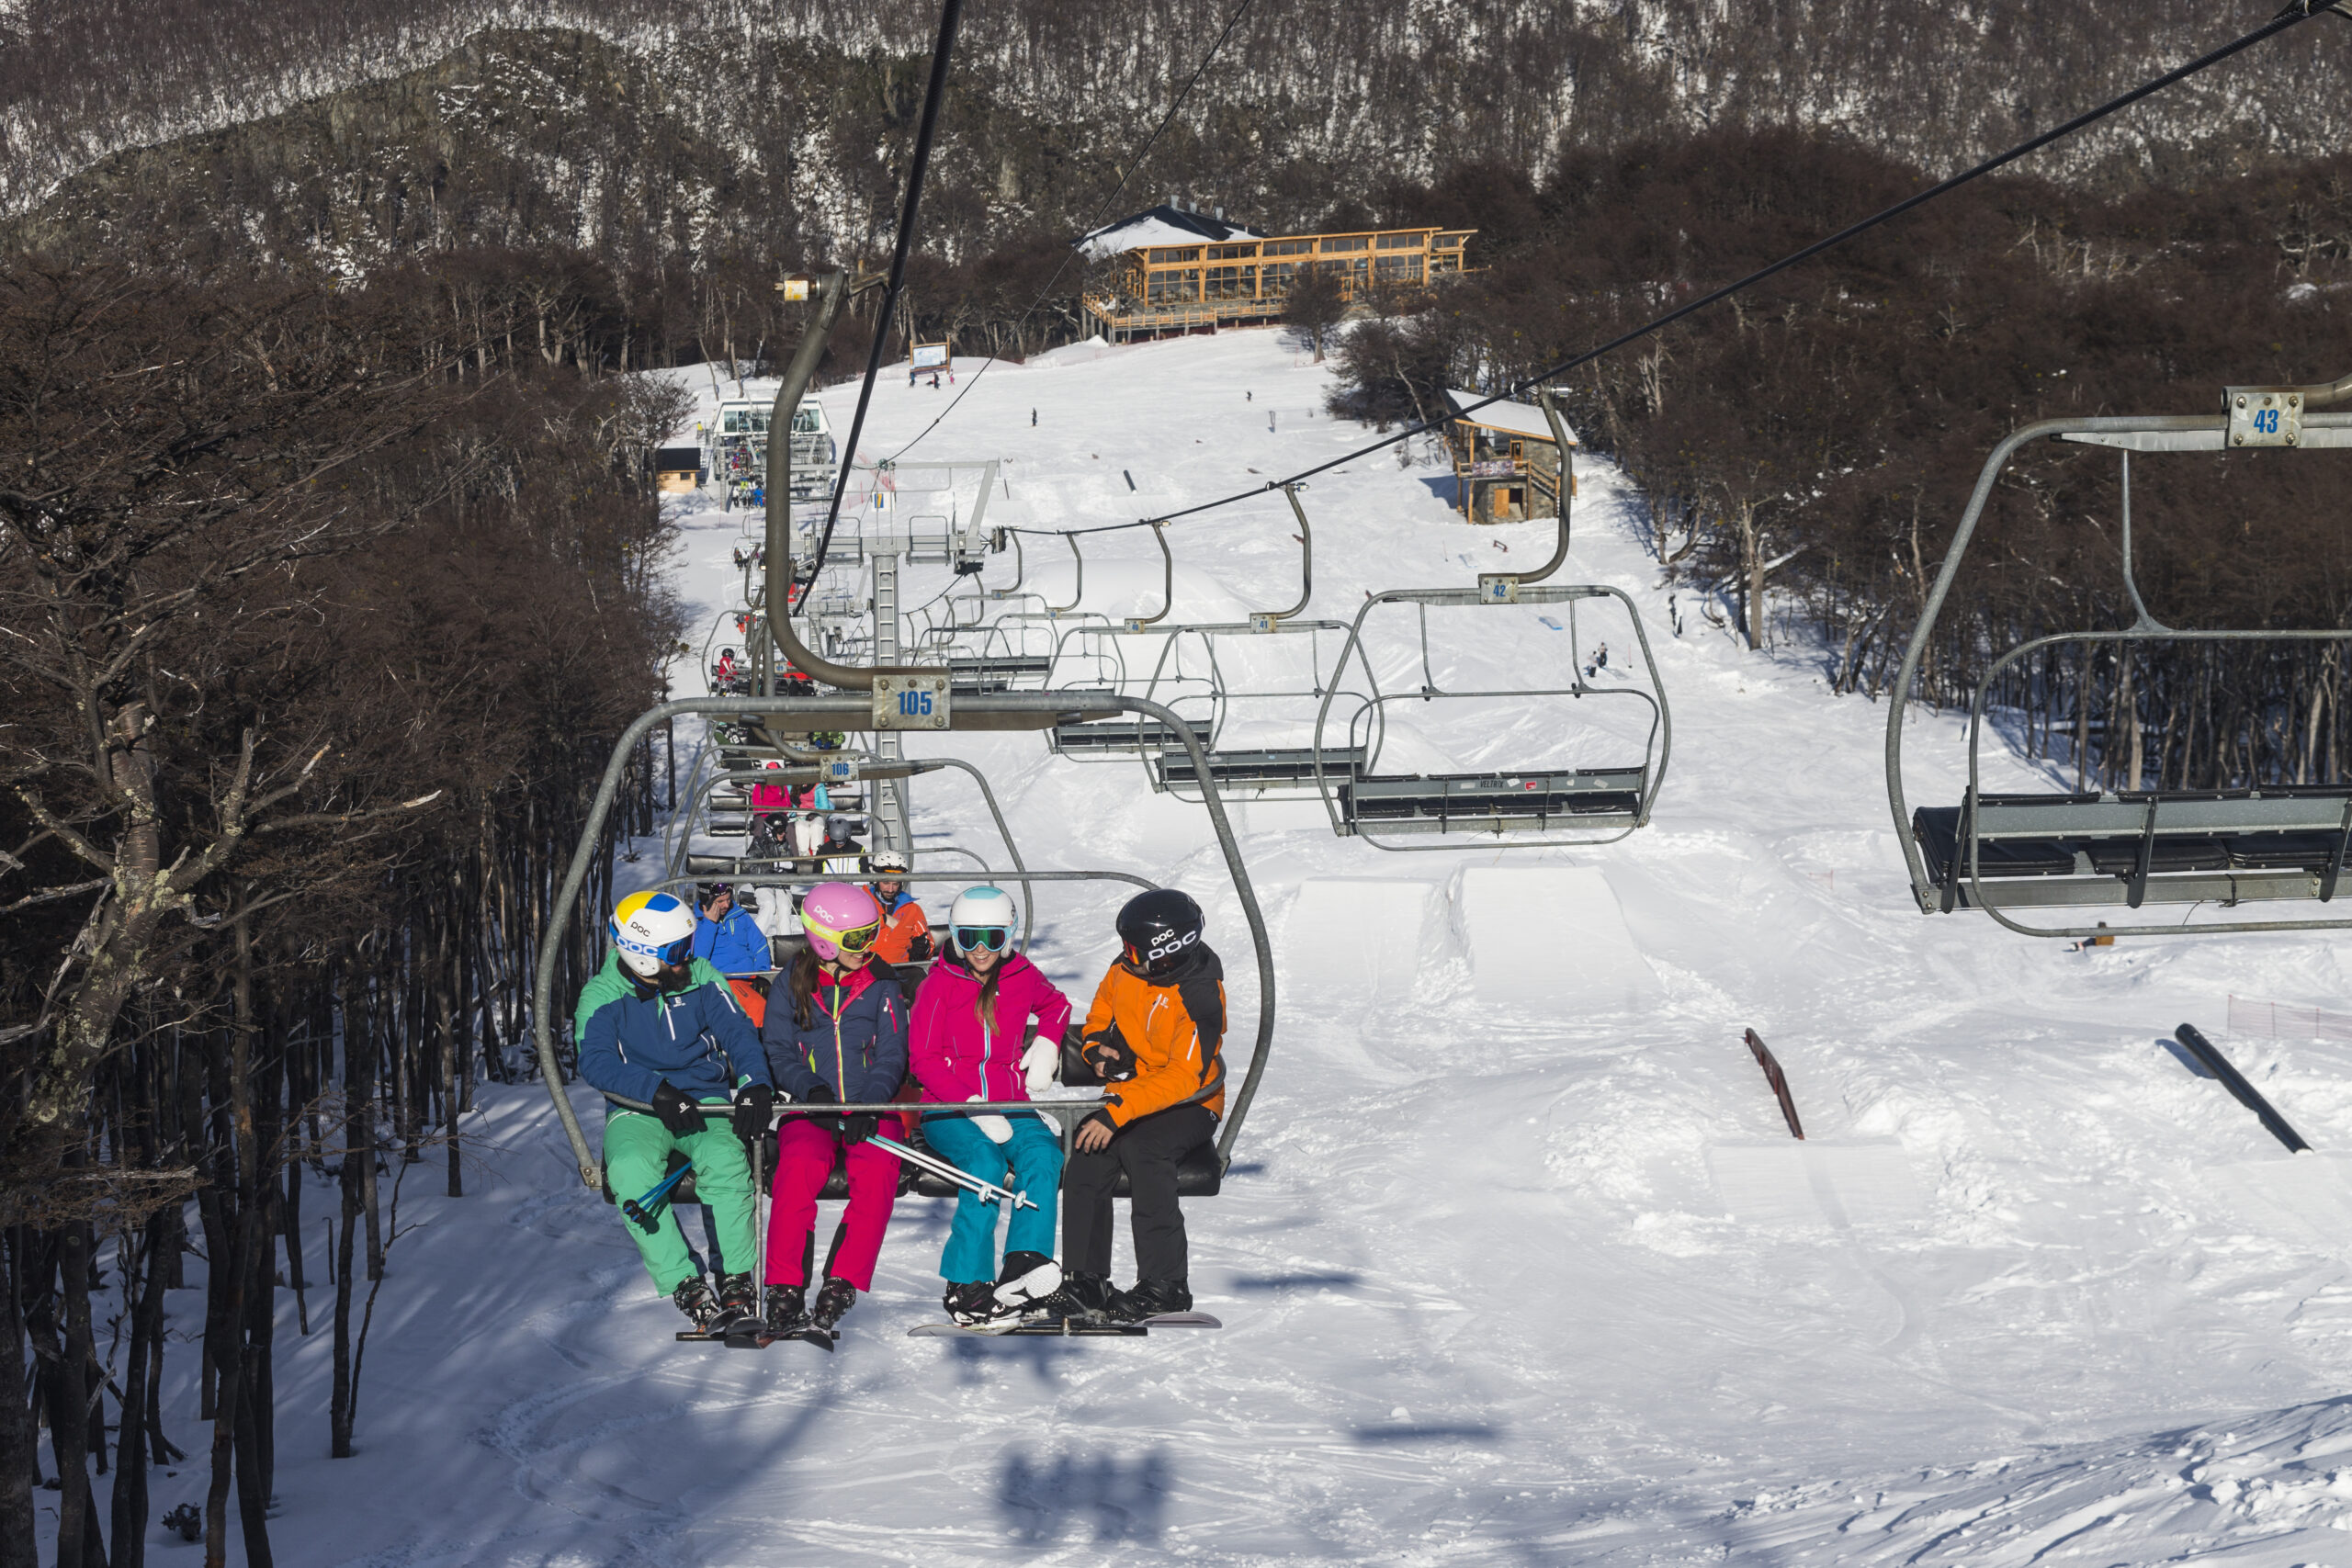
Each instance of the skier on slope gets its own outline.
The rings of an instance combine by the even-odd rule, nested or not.
[[[1121,952],[1101,981],[1083,1029],[1082,1057],[1105,1084],[1104,1105],[1079,1126],[1063,1179],[1064,1284],[1037,1312],[1046,1318],[1102,1317],[1124,1323],[1190,1309],[1186,1233],[1176,1190],[1181,1156],[1211,1138],[1223,1108],[1225,999],[1220,960],[1204,941],[1204,919],[1195,900],[1177,890],[1158,888],[1131,898],[1116,918]],[[1130,1291],[1111,1290],[1112,1187],[1123,1168],[1129,1177],[1138,1280]]]
[[[695,914],[672,894],[634,893],[617,904],[607,927],[619,958],[625,987],[617,996],[605,991],[580,1031],[581,1077],[608,1096],[650,1104],[651,1112],[610,1106],[604,1138],[607,1184],[616,1195],[642,1194],[662,1180],[673,1148],[694,1163],[697,1193],[717,1221],[719,1251],[733,1268],[721,1276],[717,1292],[699,1275],[670,1206],[662,1205],[651,1234],[625,1220],[654,1283],[704,1333],[722,1330],[754,1309],[755,1298],[748,1266],[755,1252],[752,1190],[744,1144],[765,1129],[775,1100],[769,1066],[757,1035],[727,987],[698,982],[692,970]],[[582,994],[583,1010],[599,990],[594,982]]]
[[[875,883],[873,891],[884,915],[884,926],[875,946],[876,956],[895,965],[932,957],[933,942],[924,910],[900,880],[885,880]],[[869,856],[870,868],[876,874],[895,872],[903,874],[910,869],[907,855],[898,851],[881,850]]]
[[[695,935],[695,957],[707,959],[726,976],[755,1028],[763,1021],[768,987],[766,976],[775,966],[771,943],[753,914],[736,904],[731,886],[714,882],[698,889],[697,904],[699,916]]]
[[[853,885],[827,881],[809,889],[798,914],[808,944],[796,953],[782,994],[772,995],[762,1034],[775,1080],[799,1104],[877,1103],[892,1100],[905,1077],[909,1020],[901,991],[888,964],[871,962],[882,912],[869,893]],[[815,1328],[830,1331],[870,1283],[895,1200],[899,1163],[890,1155],[865,1143],[878,1128],[875,1112],[847,1116],[786,1118],[780,1131],[765,1267],[768,1292],[764,1327],[775,1337]],[[806,1297],[819,1196],[839,1155],[844,1162],[849,1190],[845,1236],[812,1307]]]
[[[1052,1081],[1072,1005],[1026,957],[1011,950],[1018,914],[1012,899],[998,887],[967,888],[952,905],[948,943],[917,994],[910,1046],[910,1063],[929,1106],[1031,1099]],[[967,1172],[1027,1195],[1038,1206],[1012,1211],[1001,1270],[995,1258],[996,1209],[967,1190],[960,1193],[940,1269],[946,1284],[944,1304],[956,1322],[970,1326],[1030,1311],[1061,1286],[1061,1270],[1053,1260],[1056,1190],[1063,1164],[1054,1128],[1034,1111],[1007,1115],[929,1109],[922,1122],[924,1139],[938,1154]]]

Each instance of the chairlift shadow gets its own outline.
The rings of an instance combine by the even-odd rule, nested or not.
[[[1008,1450],[1000,1467],[996,1496],[999,1510],[1019,1542],[1032,1546],[1051,1545],[1076,1530],[1084,1532],[1094,1544],[1155,1544],[1160,1540],[1174,1483],[1173,1466],[1165,1445],[1156,1444],[1130,1460],[1101,1450],[1038,1457],[1017,1446]]]

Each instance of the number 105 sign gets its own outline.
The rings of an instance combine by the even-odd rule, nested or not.
[[[873,691],[873,721],[876,729],[944,729],[949,728],[950,694],[948,677],[944,675],[876,675]]]

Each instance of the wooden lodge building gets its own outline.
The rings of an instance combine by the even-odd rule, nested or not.
[[[1293,280],[1304,271],[1318,267],[1336,274],[1349,301],[1376,283],[1419,285],[1464,268],[1464,247],[1476,231],[1425,228],[1268,236],[1224,220],[1221,209],[1209,215],[1171,204],[1157,207],[1088,235],[1079,243],[1095,259],[1116,258],[1106,286],[1088,291],[1083,305],[1107,340],[1117,344],[1233,326],[1269,324],[1279,318]]]
[[[1452,417],[1445,429],[1456,477],[1456,503],[1472,522],[1516,521],[1558,516],[1564,460],[1552,427],[1541,406],[1508,400],[1494,401],[1465,414],[1463,411],[1481,401],[1482,394],[1456,389],[1446,393]],[[1561,427],[1572,447],[1577,441],[1563,421]],[[1573,495],[1574,471],[1568,467],[1566,481]]]

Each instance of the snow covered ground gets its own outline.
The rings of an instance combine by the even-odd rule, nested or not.
[[[907,1325],[936,1316],[946,1204],[902,1201],[874,1293],[847,1318],[839,1353],[681,1347],[613,1212],[581,1188],[540,1090],[492,1091],[470,1135],[481,1167],[463,1201],[413,1174],[368,1352],[355,1461],[325,1460],[327,1343],[282,1316],[279,1562],[359,1565],[1384,1562],[1448,1563],[2352,1562],[2352,1064],[2339,1046],[2227,1033],[2229,993],[2328,1006],[2345,991],[2346,944],[2312,936],[2128,942],[2082,954],[1910,905],[1879,772],[1883,708],[1827,694],[1814,651],[1751,655],[1683,604],[1680,636],[1615,475],[1582,460],[1576,550],[1563,580],[1617,585],[1639,605],[1674,708],[1673,761],[1651,829],[1605,849],[1393,854],[1332,835],[1317,803],[1238,806],[1251,872],[1276,934],[1281,1012],[1272,1058],[1223,1196],[1190,1205],[1195,1298],[1226,1330],[1130,1341],[907,1339]],[[911,457],[1003,461],[990,522],[1078,527],[1220,494],[1340,452],[1365,434],[1318,412],[1325,373],[1263,332],[1000,366]],[[956,736],[953,750],[989,769],[1031,863],[1127,868],[1202,896],[1244,1021],[1256,1014],[1246,939],[1200,807],[1144,791],[1138,765],[1051,759],[1034,736]],[[1446,508],[1446,471],[1379,455],[1314,481],[1315,615],[1347,619],[1372,590],[1445,584],[1543,558],[1551,525],[1468,527]],[[1404,704],[1390,716],[1391,765],[1460,768],[1637,757],[1641,728],[1600,702]],[[1176,619],[1226,618],[1295,596],[1295,525],[1277,497],[1179,524]],[[1512,605],[1432,614],[1432,663],[1451,685],[1516,671],[1559,684],[1570,633]],[[1114,889],[1043,894],[1036,958],[1081,998],[1110,957]],[[2206,1028],[2322,1152],[2293,1158],[2165,1039],[2185,1019]],[[1084,604],[1114,614],[1156,607],[1161,573],[1147,533],[1089,542]],[[741,513],[686,516],[681,586],[711,616],[732,603]],[[969,786],[942,773],[915,798],[922,845],[991,843]],[[1914,792],[1956,798],[1960,727],[1923,715],[1909,743]],[[884,378],[865,450],[888,455],[951,395]],[[1784,1062],[1812,1142],[1791,1142],[1740,1032],[1754,1026]],[[1303,743],[1311,702],[1237,712],[1235,738]],[[1575,635],[1630,681],[1634,637],[1589,609]],[[1067,599],[1070,564],[1030,540],[1027,586]],[[169,1425],[194,1448],[193,1355],[178,1356]],[[1401,611],[1382,675],[1416,680],[1414,629]],[[156,1513],[203,1488],[193,1464],[157,1481]],[[854,388],[825,394],[844,432]]]

